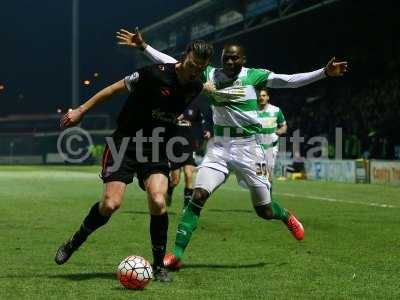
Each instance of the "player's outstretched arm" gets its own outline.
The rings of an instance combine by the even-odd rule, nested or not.
[[[104,102],[109,99],[114,95],[118,93],[128,91],[123,79],[103,89],[97,93],[82,105],[75,109],[71,109],[65,114],[63,116],[60,121],[60,128],[70,127],[74,126],[79,123],[87,112],[100,103]]]
[[[348,64],[346,61],[342,62],[336,62],[334,56],[328,63],[325,68],[320,69],[312,72],[292,74],[293,75],[271,73],[268,78],[267,87],[276,88],[295,88],[307,85],[324,78],[329,77],[336,77],[343,76],[347,70]]]
[[[136,48],[142,50],[147,57],[151,60],[156,63],[176,63],[177,61],[176,59],[153,48],[145,42],[137,26],[135,29],[135,33],[132,33],[125,29],[121,29],[116,33],[116,37],[119,45],[122,45],[131,48],[135,49]]]
[[[178,61],[174,58],[153,48],[149,45],[147,45],[143,52],[149,59],[156,63],[177,63]]]

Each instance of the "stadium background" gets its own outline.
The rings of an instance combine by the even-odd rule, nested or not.
[[[236,41],[244,45],[247,51],[247,65],[264,67],[279,73],[295,73],[320,68],[333,56],[350,61],[350,71],[344,78],[327,80],[295,90],[271,90],[271,102],[281,107],[289,124],[288,138],[298,129],[306,141],[318,135],[328,139],[329,147],[320,153],[331,158],[335,156],[335,128],[342,128],[342,156],[346,159],[373,159],[400,160],[399,121],[399,94],[400,84],[398,80],[400,44],[396,29],[400,25],[395,10],[390,9],[394,1],[383,1],[378,4],[373,1],[171,1],[160,9],[160,2],[141,4],[131,1],[122,1],[114,8],[104,1],[94,4],[85,2],[79,3],[78,28],[79,66],[76,79],[71,78],[72,50],[72,16],[71,2],[58,3],[21,1],[8,3],[3,11],[2,28],[5,39],[1,49],[2,65],[0,72],[0,96],[3,104],[0,113],[0,163],[61,163],[57,156],[56,141],[59,133],[57,113],[83,101],[99,89],[150,62],[140,54],[117,45],[113,34],[121,27],[133,29],[136,25],[140,26],[149,42],[159,49],[178,57],[182,54],[184,45],[192,38],[202,38],[215,42],[216,53],[214,63],[219,64],[220,49],[225,42]],[[95,145],[100,146],[104,137],[115,125],[115,119],[124,100],[114,100],[99,107],[82,122],[82,129],[91,130]],[[71,80],[77,80],[79,99],[74,96],[71,87]],[[204,99],[198,99],[209,120],[210,114]],[[284,157],[290,158],[291,143],[287,140],[285,146],[288,152]],[[301,154],[305,154],[310,145],[302,143]],[[98,157],[102,148],[92,153]],[[89,159],[88,164],[99,159]]]
[[[399,299],[398,276],[400,271],[399,242],[399,187],[400,183],[399,140],[399,82],[400,26],[394,1],[240,0],[222,1],[157,0],[137,1],[130,0],[94,1],[2,0],[0,15],[0,299],[130,299],[137,297],[148,299]],[[153,282],[140,294],[122,289],[114,276],[116,267],[123,258],[131,254],[151,257],[148,239],[148,210],[144,195],[135,183],[130,185],[122,208],[104,230],[99,230],[66,265],[61,268],[54,263],[55,249],[80,222],[95,199],[101,196],[102,184],[98,174],[104,136],[111,132],[124,98],[116,99],[100,106],[87,116],[81,126],[90,133],[96,146],[90,149],[92,156],[81,165],[66,164],[57,152],[59,110],[64,112],[75,103],[80,103],[101,88],[149,62],[142,55],[116,45],[115,32],[121,28],[140,26],[151,45],[178,57],[194,33],[215,43],[216,53],[214,63],[219,64],[219,50],[229,40],[241,42],[247,49],[248,66],[264,67],[280,73],[304,72],[321,67],[333,56],[350,61],[350,70],[343,78],[329,79],[296,90],[271,90],[271,102],[281,107],[288,121],[290,138],[298,128],[304,137],[325,136],[333,144],[336,126],[343,129],[343,159],[334,159],[333,148],[323,150],[331,159],[317,158],[306,160],[307,177],[314,180],[274,181],[274,199],[297,214],[305,226],[306,234],[302,242],[295,241],[280,222],[266,222],[255,216],[246,190],[239,188],[233,175],[215,194],[203,210],[199,226],[186,253],[183,270],[174,274],[174,283],[167,287]],[[73,97],[72,2],[78,3],[79,63],[78,75],[79,99]],[[183,187],[181,183],[170,208],[169,245],[170,250],[182,207]],[[286,153],[282,153],[275,171],[279,176],[283,165],[291,163],[292,153],[289,140]],[[310,146],[304,143],[300,153],[305,154]],[[207,110],[203,99],[198,102]]]

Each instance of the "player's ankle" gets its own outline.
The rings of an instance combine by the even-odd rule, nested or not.
[[[184,249],[180,247],[175,245],[173,251],[173,253],[177,260],[181,260],[183,256],[184,253]]]

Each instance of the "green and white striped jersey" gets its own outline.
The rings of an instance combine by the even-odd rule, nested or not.
[[[270,71],[264,69],[242,68],[236,80],[233,81],[224,74],[221,69],[208,66],[204,73],[204,82],[210,81],[215,84],[218,90],[209,96],[211,106],[212,106],[214,126],[214,136],[245,137],[252,136],[260,132],[262,126],[258,117],[257,93],[256,90],[262,87],[265,87],[269,77]]]
[[[259,134],[259,138],[262,145],[264,149],[274,146],[278,140],[276,133],[278,126],[283,126],[281,125],[287,124],[285,118],[280,108],[271,104],[267,104],[263,110],[258,110],[258,118],[262,126],[261,133]]]
[[[213,118],[215,125],[215,136],[247,137],[252,136],[260,131],[262,127],[258,119],[257,112],[257,102],[256,89],[266,86],[272,88],[295,88],[303,86],[322,79],[326,77],[324,68],[309,72],[289,75],[285,74],[277,74],[264,69],[256,69],[243,67],[236,80],[229,79],[223,72],[221,68],[215,68],[209,65],[204,72],[203,81],[212,81],[216,86],[218,91],[210,96],[210,100],[213,112]],[[177,60],[147,45],[143,52],[155,63],[177,63]]]

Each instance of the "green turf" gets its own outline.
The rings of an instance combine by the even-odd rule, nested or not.
[[[275,182],[274,193],[279,202],[296,213],[306,228],[305,241],[297,242],[280,222],[260,220],[252,210],[247,192],[239,189],[233,177],[209,201],[200,218],[200,224],[184,257],[185,268],[174,274],[173,284],[152,283],[142,292],[124,290],[115,277],[115,269],[123,258],[132,254],[151,258],[149,240],[147,206],[144,195],[135,184],[129,186],[124,205],[108,224],[93,235],[65,266],[57,266],[53,260],[56,249],[79,225],[93,202],[101,196],[102,186],[97,174],[98,167],[0,167],[0,299],[224,299],[270,299],[274,298],[331,299],[370,298],[399,299],[400,252],[399,248],[400,226],[400,188],[386,186],[345,184],[305,181]],[[169,249],[172,245],[183,196],[181,186],[176,192],[170,212]]]

